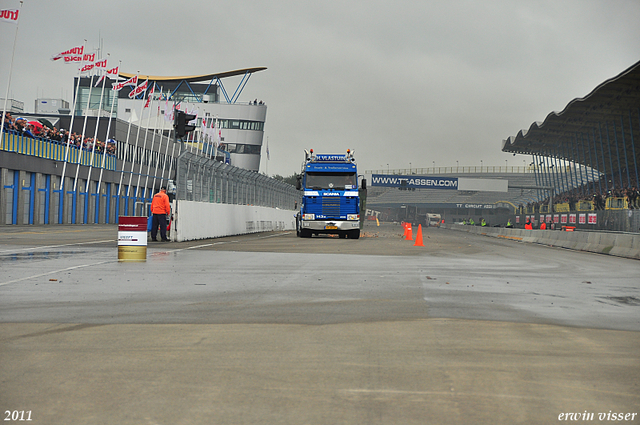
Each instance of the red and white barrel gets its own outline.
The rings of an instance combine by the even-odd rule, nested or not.
[[[120,216],[118,228],[118,261],[146,261],[147,247],[147,227],[148,221],[147,217],[133,216]]]

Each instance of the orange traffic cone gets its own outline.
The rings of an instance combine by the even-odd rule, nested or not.
[[[415,246],[424,246],[423,241],[422,231],[421,224],[420,224],[418,229],[416,239],[414,245]]]
[[[412,228],[410,223],[407,223],[405,229],[405,240],[413,240],[412,233]]]

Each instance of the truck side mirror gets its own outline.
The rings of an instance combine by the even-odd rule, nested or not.
[[[296,188],[297,190],[301,190],[302,186],[301,182],[302,178],[302,176],[301,175],[297,175],[296,178]]]
[[[367,189],[366,184],[366,179],[363,178],[362,180],[361,187],[364,191],[365,190]]]

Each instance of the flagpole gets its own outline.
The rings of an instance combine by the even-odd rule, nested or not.
[[[217,140],[214,141],[214,145],[215,153],[214,160],[217,160],[218,151],[219,143],[219,134],[218,121],[218,117],[216,114],[215,121],[214,136]]]
[[[88,120],[88,117],[93,89],[93,80],[95,75],[96,74],[92,73],[89,88],[89,93],[86,110],[85,110],[83,127],[81,137],[81,143],[78,158],[76,172],[74,180],[73,191],[75,192],[77,188],[77,183],[78,177],[83,155],[82,156],[84,145],[85,133]],[[85,192],[87,192],[86,185],[85,186]],[[82,77],[80,75],[79,80],[80,81]],[[82,63],[84,64],[84,59]]]
[[[95,156],[95,151],[97,142],[98,132],[100,121],[101,110],[104,97],[104,92],[105,88],[106,78],[103,78],[102,82],[102,86],[100,99],[98,107],[97,119],[94,133],[93,144],[90,159],[89,169],[87,178],[87,182],[85,186],[86,198],[89,194],[92,170]],[[85,216],[84,220],[86,225],[87,220],[88,210],[85,210]],[[105,68],[102,72],[106,72],[106,58],[105,61]],[[90,90],[94,89],[92,86]],[[96,85],[100,82],[98,81]],[[106,55],[109,56],[109,54]],[[106,143],[105,146],[106,149]]]
[[[163,91],[163,87],[161,85],[160,97],[158,100],[158,107],[155,120],[154,127],[154,131],[150,149],[153,153],[153,148],[158,130],[158,121],[160,113],[160,103],[162,96]],[[155,189],[156,176],[158,168],[159,158],[155,162],[155,166],[153,182],[152,187],[152,194]],[[148,180],[149,174],[148,172],[145,181],[145,187],[148,187]],[[158,150],[159,150],[162,138],[159,143]]]
[[[167,136],[167,144],[165,149],[165,153],[161,181],[161,186],[163,183],[164,179],[164,175],[166,168],[166,164],[169,146],[171,144],[173,145],[172,156],[173,158],[173,151],[174,153],[176,142],[172,143],[172,140],[171,135],[173,130],[173,126],[171,126],[169,132]],[[167,99],[167,101],[165,107],[166,108],[168,108],[168,101],[170,94],[168,94]],[[167,110],[165,109],[165,118],[166,116],[166,112]],[[172,115],[176,113],[174,111]],[[154,188],[155,186],[155,181],[154,183]]]
[[[67,138],[67,143],[65,149],[65,153],[60,183],[60,191],[59,214],[58,220],[59,224],[63,224],[64,201],[64,197],[65,177],[69,154],[70,148],[71,137],[73,129],[73,125],[76,113],[77,100],[78,96],[80,81],[81,71],[81,67],[78,71],[78,80],[74,97],[73,102],[73,106],[72,113],[68,130],[69,134]],[[82,49],[82,54],[84,57],[84,50],[86,47],[86,38]]]
[[[171,158],[173,159],[169,161],[169,166],[167,180],[170,180],[173,161],[175,150],[176,143],[174,143],[172,149]],[[162,179],[164,180],[164,171],[163,169]],[[183,143],[179,144],[182,145],[182,144]]]
[[[107,152],[109,136],[113,115],[113,111],[115,102],[112,98],[111,104],[110,113],[106,135],[105,146],[104,146],[102,162],[101,167],[100,174],[96,190],[96,196],[98,200],[99,194],[101,184],[104,170]],[[105,210],[105,222],[108,222],[108,218],[109,212]],[[119,60],[118,70],[121,63]],[[104,79],[107,79],[106,75]],[[118,91],[115,95],[117,96]],[[126,149],[125,152],[126,155]],[[124,166],[124,160],[123,163]]]
[[[20,12],[24,1],[20,0],[20,8],[18,14],[18,19],[16,23],[16,29],[14,37],[9,73],[7,86],[3,109],[2,118],[0,126],[0,138],[4,139],[4,125],[8,99],[10,87],[15,52],[17,41],[18,30],[19,28]]]
[[[138,121],[138,129],[136,137],[136,142],[134,150],[134,162],[132,163],[128,189],[127,192],[127,196],[129,193],[132,182],[133,173],[134,171],[135,161],[139,139],[140,132],[143,112],[144,108],[144,101],[148,91],[145,87],[145,93],[142,100],[141,104],[140,117]],[[139,195],[136,191],[134,202],[134,215],[135,213],[135,202],[138,198]],[[142,165],[142,161],[140,159],[141,163]],[[141,166],[140,169],[141,171]]]
[[[138,194],[140,190],[140,185],[142,169],[144,160],[147,141],[148,135],[148,124],[145,128],[145,134],[143,146],[143,156],[140,165],[136,190]],[[147,96],[147,100],[149,103],[149,115],[148,119],[151,120],[151,110],[153,106],[153,102],[152,95],[155,87],[155,83],[156,82],[152,83],[151,94],[148,89],[145,93]],[[145,185],[144,192],[144,196],[148,195],[147,194],[147,189]],[[150,166],[147,164],[147,178]],[[146,107],[146,103],[143,107],[143,112]],[[141,115],[141,124],[142,122],[142,113]]]
[[[135,160],[137,155],[137,140],[136,138],[136,143],[131,160],[131,166],[129,183],[125,197],[127,198],[127,204],[130,191],[130,187],[131,183]],[[130,131],[132,123],[132,116],[130,116],[127,136],[127,140],[126,142],[128,147],[130,135]],[[134,91],[136,89],[135,88],[138,84],[136,78],[136,83],[134,87]],[[139,76],[139,70],[136,75],[137,76]],[[134,111],[134,109],[132,106],[131,110]]]
[[[118,205],[120,198],[121,192],[121,188],[125,171],[126,165],[126,159],[128,151],[129,142],[131,125],[132,121],[132,117],[129,117],[129,123],[127,133],[127,137],[125,143],[125,152],[123,156],[122,165],[122,169],[118,187]],[[135,81],[135,85],[137,85],[139,70],[136,76]],[[125,196],[127,199],[127,208],[128,206],[128,190]],[[119,87],[118,92],[123,88]],[[135,152],[133,154],[135,157]],[[119,94],[118,97],[119,99]]]

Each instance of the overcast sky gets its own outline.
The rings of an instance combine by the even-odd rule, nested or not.
[[[467,165],[522,165],[531,158],[501,153],[502,140],[564,108],[572,99],[589,94],[596,86],[640,61],[640,0],[415,1],[283,0],[176,1],[170,0],[49,1],[25,0],[22,7],[9,98],[24,101],[27,112],[33,112],[36,97],[72,99],[73,66],[50,61],[51,55],[86,42],[88,48],[99,47],[100,39],[114,66],[122,60],[121,71],[164,76],[204,74],[253,67],[269,68],[252,76],[238,101],[263,100],[268,106],[264,144],[269,143],[268,174],[289,175],[300,170],[304,148],[330,154],[354,149],[361,171],[375,169]],[[0,23],[0,36],[4,50],[0,64],[0,98],[5,96],[15,26]],[[18,7],[18,0],[0,0],[1,9]],[[238,79],[225,79],[225,87],[235,89]],[[264,153],[260,171],[266,170]]]

